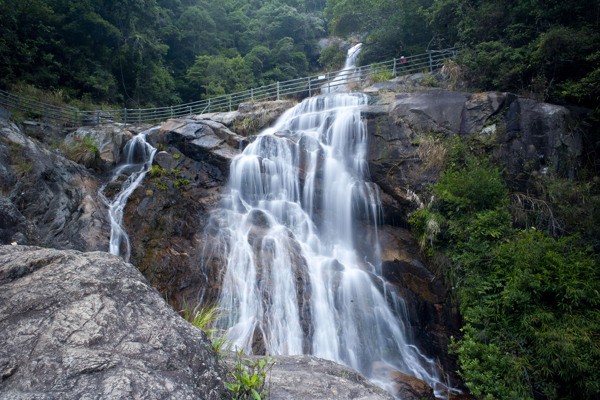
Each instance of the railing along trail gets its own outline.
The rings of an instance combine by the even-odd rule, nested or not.
[[[454,57],[460,49],[456,47],[442,50],[430,51],[423,54],[376,63],[360,67],[347,71],[337,71],[279,82],[244,91],[183,104],[154,108],[123,109],[83,111],[72,107],[61,107],[26,98],[0,90],[0,106],[11,110],[37,115],[43,122],[74,126],[119,123],[137,125],[144,123],[157,123],[172,118],[205,113],[231,111],[236,110],[241,103],[252,101],[278,100],[290,96],[312,96],[320,93],[323,88],[333,88],[339,85],[362,84],[371,75],[389,72],[396,76],[420,72],[431,72],[442,67],[445,61]],[[338,79],[346,74],[346,79]]]

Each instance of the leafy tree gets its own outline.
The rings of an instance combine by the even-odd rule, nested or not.
[[[473,85],[484,90],[494,90],[513,91],[560,103],[571,102],[596,108],[600,100],[598,95],[600,60],[594,56],[600,46],[600,20],[596,17],[600,11],[600,2],[593,0],[585,0],[576,2],[531,0],[527,1],[505,0],[501,1],[489,0],[470,1],[466,0],[434,0],[431,6],[423,10],[433,34],[442,38],[448,44],[467,44],[468,48],[464,53],[463,65]]]
[[[63,88],[65,93],[73,98],[84,97],[106,102],[116,102],[128,107],[171,104],[183,100],[196,100],[199,92],[221,93],[230,89],[243,90],[254,84],[287,79],[306,73],[318,63],[319,49],[316,39],[325,35],[324,23],[321,13],[324,6],[323,1],[291,1],[225,0],[218,2],[202,0],[129,0],[116,2],[105,0],[34,0],[28,1],[0,0],[3,23],[0,27],[0,85],[6,88],[20,80],[48,89]],[[230,78],[220,76],[213,82],[199,80],[197,70],[190,72],[198,56],[216,57],[215,65],[223,62],[232,74]]]

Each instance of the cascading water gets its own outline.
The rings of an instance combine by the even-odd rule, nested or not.
[[[408,342],[403,324],[403,299],[395,298],[389,303],[379,288],[385,286],[381,277],[377,225],[382,223],[378,189],[369,181],[366,161],[367,139],[365,122],[361,117],[361,108],[367,104],[367,96],[355,93],[332,93],[307,99],[283,115],[273,127],[262,132],[231,164],[228,195],[221,208],[215,212],[212,224],[208,231],[210,247],[205,248],[204,268],[222,262],[219,305],[231,312],[222,323],[229,326],[228,339],[248,352],[266,352],[272,354],[312,354],[351,366],[385,388],[390,389],[388,375],[390,371],[397,370],[424,380],[439,392],[442,388],[437,367]]]
[[[356,64],[358,56],[362,47],[362,43],[358,43],[358,44],[349,49],[346,58],[344,67],[332,81],[322,87],[322,93],[330,93],[343,91],[347,82],[352,80],[356,68]]]
[[[146,141],[147,135],[161,128],[155,127],[141,133],[131,139],[126,145],[123,151],[124,159],[124,163],[116,168],[113,172],[111,180],[108,185],[103,186],[100,191],[108,206],[109,215],[111,224],[110,253],[122,257],[125,261],[129,261],[130,255],[130,244],[128,236],[122,225],[123,221],[123,211],[129,197],[140,184],[151,167],[156,149]],[[122,181],[115,197],[111,200],[105,195],[107,186],[118,181]]]

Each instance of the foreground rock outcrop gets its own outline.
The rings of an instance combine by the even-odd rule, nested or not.
[[[82,398],[175,399],[221,399],[225,394],[222,378],[224,374],[205,334],[185,321],[172,310],[134,267],[117,257],[101,252],[85,253],[21,246],[1,246],[0,251],[0,324],[0,399],[78,399]]]

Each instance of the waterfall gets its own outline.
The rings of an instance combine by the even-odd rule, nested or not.
[[[146,141],[147,135],[161,128],[159,127],[154,127],[137,135],[128,141],[123,151],[123,155],[124,163],[116,168],[113,172],[109,184],[103,186],[100,190],[101,195],[107,204],[111,226],[110,245],[109,249],[110,253],[122,257],[125,261],[129,261],[130,255],[130,244],[128,236],[123,227],[123,211],[129,197],[140,184],[151,167],[156,149]],[[106,194],[107,186],[119,182],[121,182],[117,193],[112,200]]]
[[[330,93],[343,91],[345,88],[345,84],[353,79],[354,71],[355,73],[357,59],[361,49],[362,49],[362,43],[359,43],[354,46],[348,50],[347,56],[346,58],[344,67],[332,81],[322,87],[322,93]]]
[[[275,125],[259,134],[231,164],[227,194],[221,208],[215,211],[207,233],[203,264],[207,275],[209,268],[217,264],[220,285],[219,306],[231,311],[222,322],[228,329],[228,340],[248,352],[266,352],[272,354],[311,354],[350,366],[390,391],[389,372],[396,370],[426,381],[439,393],[442,388],[437,367],[412,344],[404,327],[405,307],[402,299],[385,292],[386,284],[382,277],[377,227],[383,221],[377,186],[370,182],[366,159],[367,133],[361,110],[369,100],[364,94],[335,92],[307,99],[282,115]]]

